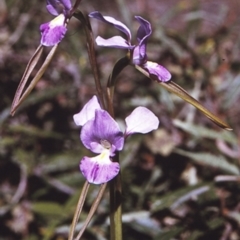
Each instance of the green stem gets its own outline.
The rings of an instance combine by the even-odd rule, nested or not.
[[[119,173],[110,183],[110,230],[111,240],[122,240],[122,195],[121,176],[120,171]],[[115,64],[112,72],[108,79],[106,95],[108,111],[111,115],[113,118],[114,116],[114,109],[113,104],[114,92],[115,84],[116,86],[117,77],[122,70],[128,65],[129,65],[129,60],[128,56],[126,56],[117,61],[117,63]],[[112,161],[119,162],[119,156],[117,153],[116,155]]]
[[[121,178],[121,174],[119,173],[110,183],[110,239],[113,240],[122,240],[122,193]]]

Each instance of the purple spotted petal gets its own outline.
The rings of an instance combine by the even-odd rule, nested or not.
[[[66,15],[69,10],[71,9],[72,5],[70,0],[47,0],[47,9],[49,12],[51,14],[55,16],[60,15],[58,14],[64,13]]]
[[[158,128],[159,122],[159,121],[155,114],[154,115],[151,111],[144,107],[138,107],[125,119],[126,123],[126,131],[125,135],[128,135],[126,136],[136,133],[140,133],[144,134],[149,132]]]
[[[169,71],[167,69],[160,65],[154,62],[147,61],[147,62],[140,67],[144,68],[150,75],[150,76],[157,80],[161,82],[166,82],[170,80],[171,79],[171,75]]]
[[[117,29],[126,34],[127,38],[127,39],[130,45],[131,37],[131,33],[127,26],[121,22],[113,18],[108,16],[104,16],[100,13],[97,11],[90,13],[89,16],[90,17],[94,18],[111,25],[115,27]]]
[[[106,183],[107,182],[114,178],[119,172],[120,168],[119,163],[115,162],[112,162],[109,158],[109,156],[106,156],[104,160],[102,157],[101,155],[92,158],[86,157],[83,158],[80,162],[80,171],[81,171],[83,175],[89,183],[98,184]]]
[[[111,38],[107,39],[103,39],[103,38],[99,36],[96,38],[96,42],[98,46],[109,47],[119,48],[124,49],[133,49],[134,47],[135,46],[130,46],[126,40],[120,36],[115,36]]]
[[[40,27],[41,35],[42,35],[41,40],[41,44],[45,46],[53,46],[57,44],[62,40],[65,35],[67,31],[67,29],[65,25],[64,24],[64,20],[65,18],[63,14],[60,14],[59,16],[54,19],[50,22],[42,24]]]
[[[77,114],[76,113],[73,117],[74,121],[77,126],[82,126],[88,121],[94,118],[95,116],[95,110],[97,109],[101,109],[101,107],[98,101],[96,96],[93,96],[84,106],[82,110]]]
[[[103,110],[95,110],[95,118],[87,122],[82,128],[80,136],[81,140],[85,147],[96,153],[101,153],[103,149],[101,146],[103,142],[103,141],[107,141],[110,145],[111,152],[111,156],[113,156],[115,150],[119,151],[122,150],[124,143],[123,133],[121,131],[116,121],[111,117],[107,111]]]

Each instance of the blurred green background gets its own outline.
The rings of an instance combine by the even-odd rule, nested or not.
[[[173,80],[201,102],[206,107],[225,121],[233,128],[232,133],[222,130],[191,106],[154,83],[129,66],[120,74],[115,97],[116,117],[121,123],[136,106],[145,106],[152,110],[159,118],[161,123],[158,130],[145,136],[139,135],[130,137],[120,155],[123,185],[123,212],[124,240],[208,239],[235,240],[240,239],[240,188],[239,163],[240,109],[239,105],[240,93],[240,2],[236,0],[171,0],[165,1],[83,0],[79,8],[86,13],[97,10],[124,22],[131,29],[134,42],[138,25],[134,19],[134,15],[140,15],[151,22],[153,30],[148,47],[148,58],[166,67],[173,75]],[[26,65],[39,44],[40,38],[39,25],[52,19],[45,6],[45,1],[7,0],[0,0],[0,197],[0,240],[66,239],[77,202],[84,180],[78,168],[81,157],[92,155],[82,145],[79,139],[79,130],[75,125],[72,118],[95,93],[95,87],[86,49],[86,42],[83,29],[78,21],[72,18],[68,26],[68,31],[48,69],[34,90],[12,118],[9,114],[11,103]],[[109,239],[109,197],[108,190],[83,238],[97,240]],[[106,82],[114,63],[125,54],[124,50],[116,50],[96,47],[102,82]],[[110,37],[119,34],[117,30],[95,20],[91,20],[94,36]],[[100,186],[91,186],[78,229],[80,229]],[[50,48],[45,48],[41,63],[48,54]]]

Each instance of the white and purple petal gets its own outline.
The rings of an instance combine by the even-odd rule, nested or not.
[[[140,133],[144,134],[149,132],[158,128],[159,124],[159,120],[153,112],[152,112],[148,109],[144,107],[138,107],[133,110],[133,112],[125,119],[126,125],[126,130],[125,135],[128,136],[135,133]]]
[[[81,171],[83,175],[89,183],[98,184],[102,184],[107,182],[114,178],[119,172],[120,168],[119,163],[111,161],[107,152],[102,152],[101,154],[93,158],[85,157],[80,161],[80,171]]]
[[[85,147],[96,153],[100,153],[102,150],[101,146],[104,141],[106,141],[110,146],[111,156],[113,156],[115,150],[118,151],[122,150],[124,143],[124,139],[123,134],[120,129],[116,121],[111,117],[107,111],[103,110],[97,110],[99,109],[95,110],[95,118],[87,122],[82,128],[80,136],[82,142]]]
[[[77,126],[82,126],[88,121],[94,118],[95,116],[95,110],[97,109],[101,109],[101,107],[96,96],[93,96],[84,106],[82,110],[77,114],[76,113],[73,117],[74,121]]]
[[[170,80],[171,79],[171,75],[169,71],[167,69],[160,65],[154,62],[148,61],[146,63],[140,66],[141,67],[147,71],[150,75],[152,77],[157,80],[161,82],[166,82]]]
[[[109,24],[113,26],[117,29],[124,33],[127,37],[127,40],[130,45],[131,39],[131,33],[129,29],[126,25],[110,16],[103,16],[100,12],[96,11],[91,13],[90,12],[89,17],[91,17],[97,19],[105,23]]]
[[[58,16],[50,22],[42,24],[40,27],[41,35],[42,35],[41,40],[41,44],[45,46],[53,46],[57,44],[62,40],[65,35],[67,31],[67,29],[65,25],[65,18],[63,14],[61,14]]]
[[[120,36],[115,36],[111,38],[107,39],[101,38],[103,37],[98,36],[96,39],[96,42],[98,46],[109,47],[124,49],[133,49],[134,47],[135,46],[130,46],[126,40]]]

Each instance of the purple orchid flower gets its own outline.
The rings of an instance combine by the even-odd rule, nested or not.
[[[47,6],[46,6],[49,13],[57,17],[52,20],[52,21],[45,23],[40,26],[41,36],[42,34],[41,40],[41,44],[45,46],[53,46],[57,44],[62,40],[65,35],[67,31],[66,25],[70,15],[70,11],[72,7],[71,0],[47,0]]]
[[[151,111],[144,107],[138,107],[125,119],[126,125],[125,134],[121,131],[116,121],[110,116],[108,112],[102,109],[99,104],[96,96],[94,96],[83,108],[79,113],[74,115],[75,124],[82,127],[80,138],[85,147],[98,155],[94,157],[83,157],[80,163],[80,170],[89,183],[100,184],[105,183],[111,180],[119,173],[120,167],[119,163],[112,161],[112,157],[114,157],[117,151],[121,151],[123,148],[125,139],[130,135],[137,133],[147,133],[158,128],[159,120]]]
[[[127,26],[113,18],[108,16],[104,16],[100,13],[96,11],[89,14],[89,17],[95,18],[101,21],[113,26],[125,34],[127,38],[127,40],[119,36],[115,36],[111,38],[107,39],[103,39],[102,37],[98,36],[96,40],[97,45],[107,47],[111,47],[125,49],[129,50],[132,61],[133,64],[138,66],[142,68],[148,72],[151,76],[157,78],[158,81],[165,82],[169,81],[171,79],[171,75],[167,69],[160,65],[154,62],[148,61],[146,51],[148,38],[149,38],[152,32],[151,25],[148,21],[139,16],[135,16],[136,20],[139,22],[140,26],[137,32],[137,39],[138,45],[131,45],[131,35],[130,31]]]

